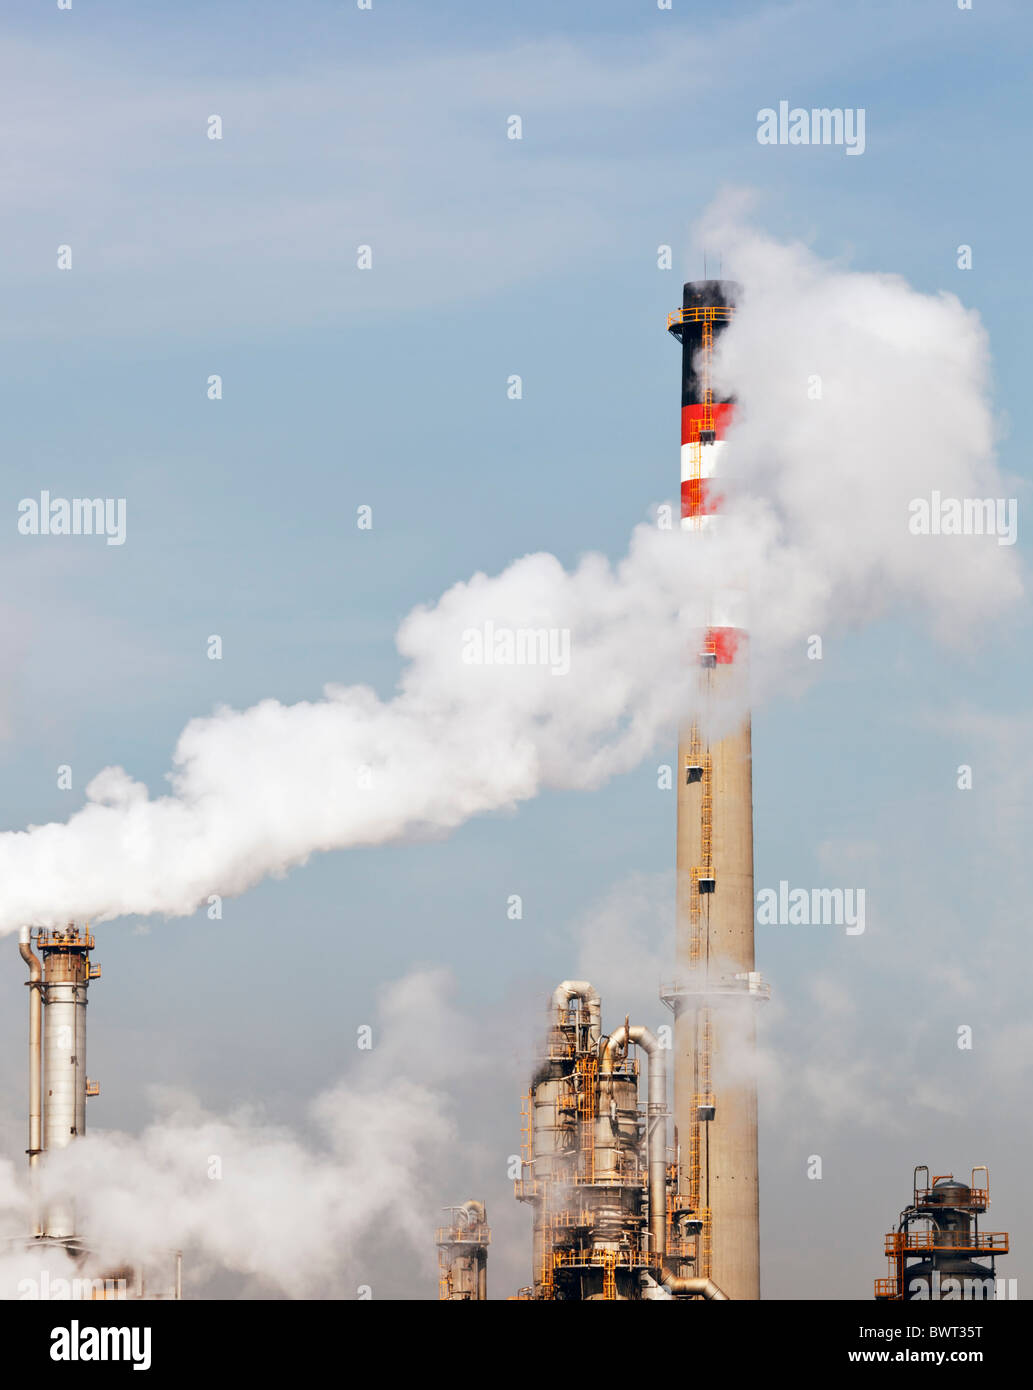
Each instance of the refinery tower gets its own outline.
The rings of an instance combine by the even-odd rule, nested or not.
[[[676,979],[661,992],[675,1016],[674,1113],[680,1206],[698,1228],[696,1274],[716,1281],[730,1299],[759,1299],[759,1247],[757,1098],[754,1065],[756,1004],[769,993],[754,968],[754,915],[752,773],[744,596],[735,587],[735,576],[727,576],[727,586],[706,596],[709,609],[700,648],[698,717],[680,731],[677,794],[677,876]],[[721,523],[720,515],[729,476],[726,438],[733,420],[734,402],[714,397],[712,374],[715,341],[734,316],[740,286],[722,279],[686,283],[681,308],[668,315],[668,330],[681,344],[681,525],[701,546]]]

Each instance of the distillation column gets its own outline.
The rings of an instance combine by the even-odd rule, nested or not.
[[[744,602],[729,575],[729,587],[708,596],[709,611],[699,659],[699,718],[680,731],[677,815],[677,981],[663,992],[675,1015],[675,1119],[679,1149],[679,1201],[698,1224],[696,1274],[714,1279],[731,1299],[759,1299],[759,1221],[754,1008],[768,992],[754,969],[754,921],[752,771]],[[725,280],[686,283],[682,309],[669,316],[668,328],[682,342],[681,505],[682,529],[700,533],[693,543],[706,544],[706,533],[719,524],[727,433],[735,409],[731,400],[715,400],[710,380],[714,340],[732,318],[738,286]]]

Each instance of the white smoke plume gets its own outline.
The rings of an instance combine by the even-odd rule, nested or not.
[[[528,554],[495,577],[478,574],[403,620],[396,641],[405,664],[396,695],[386,700],[367,687],[328,686],[322,700],[285,706],[270,698],[243,712],[224,708],[187,724],[174,751],[169,793],[156,797],[120,767],[104,768],[86,788],[86,804],[67,821],[0,834],[0,933],[30,922],[54,926],[78,916],[102,921],[126,914],[188,915],[212,895],[232,896],[323,851],[445,833],[479,813],[513,806],[549,787],[590,788],[638,764],[693,709],[694,656],[708,619],[705,596],[729,581],[748,592],[754,698],[806,678],[805,639],[880,614],[893,602],[921,608],[948,639],[1002,610],[1021,590],[1015,551],[990,536],[915,536],[908,531],[909,503],[934,491],[958,498],[1006,495],[995,461],[986,336],[977,316],[950,294],[923,295],[895,276],[853,272],[829,265],[800,245],[783,246],[743,225],[736,211],[718,208],[704,234],[724,247],[725,264],[746,287],[740,311],[721,342],[720,381],[741,403],[730,448],[740,486],[714,533],[705,538],[643,524],[618,565],[592,553],[569,573],[550,554]],[[472,634],[490,629],[552,632],[554,654],[541,664],[468,664]]]
[[[996,428],[992,409],[989,340],[978,315],[949,293],[920,294],[898,275],[854,272],[823,262],[801,244],[781,245],[747,230],[742,217],[750,195],[733,193],[708,212],[702,231],[707,245],[719,244],[744,289],[733,326],[716,344],[717,385],[741,397],[735,433],[735,462],[750,494],[770,505],[779,522],[768,561],[752,571],[755,581],[773,573],[788,581],[774,593],[753,587],[759,617],[779,635],[778,610],[789,623],[811,612],[848,621],[874,616],[893,601],[923,604],[941,637],[950,638],[1018,598],[1021,591],[1014,552],[994,537],[913,535],[909,529],[909,505],[938,491],[944,499],[1004,498],[1007,494],[995,460]]]
[[[74,1193],[78,1236],[96,1253],[81,1267],[55,1253],[9,1243],[7,1255],[0,1254],[0,1297],[19,1298],[22,1280],[95,1277],[123,1266],[171,1270],[170,1251],[183,1250],[187,1297],[210,1288],[210,1280],[229,1277],[244,1281],[249,1295],[300,1298],[357,1297],[360,1286],[371,1285],[375,1296],[390,1296],[390,1273],[377,1258],[386,1242],[396,1263],[404,1250],[410,1287],[417,1272],[433,1290],[436,1263],[426,1235],[439,1217],[442,1189],[458,1143],[447,1090],[473,1053],[469,1021],[451,1007],[447,971],[413,972],[384,991],[369,1053],[361,1055],[347,1077],[310,1103],[311,1132],[292,1131],[245,1109],[226,1117],[210,1115],[187,1095],[164,1095],[161,1116],[138,1136],[99,1131],[47,1156],[42,1192]],[[0,1213],[11,1232],[30,1228],[28,1187],[0,1165]],[[430,1036],[447,1035],[454,1046],[430,1050],[421,1044]]]

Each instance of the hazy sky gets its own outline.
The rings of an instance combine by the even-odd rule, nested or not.
[[[43,6],[3,19],[4,193],[0,217],[3,379],[1,829],[68,818],[97,770],[118,763],[159,793],[180,728],[218,705],[318,698],[325,683],[366,683],[389,695],[401,668],[393,634],[406,613],[481,569],[493,574],[527,551],[623,553],[631,528],[678,488],[679,353],[664,328],[685,279],[702,275],[689,228],[723,187],[756,189],[758,222],[846,268],[897,272],[923,293],[951,292],[979,314],[990,337],[1001,460],[1022,513],[1028,497],[1028,109],[1021,75],[1033,28],[1024,4],[940,1],[764,4],[637,0],[322,3],[76,4],[67,13]],[[923,619],[899,611],[861,632],[834,634],[808,689],[765,706],[754,718],[756,885],[864,886],[868,929],[758,927],[758,964],[774,988],[764,1027],[761,1149],[763,1290],[769,1297],[867,1297],[917,1162],[941,1172],[989,1164],[995,1201],[987,1229],[1010,1229],[1015,1252],[999,1268],[1025,1285],[1033,1223],[1025,1195],[1032,1033],[1027,998],[1031,741],[1029,618],[1013,613],[955,651],[932,644]],[[459,1139],[427,1153],[425,1265],[403,1231],[326,1292],[434,1298],[433,1206],[481,1196],[497,1234],[488,1274],[493,1297],[529,1280],[530,1219],[505,1180],[544,997],[593,960],[606,1018],[664,1022],[654,985],[673,911],[674,797],[656,786],[673,745],[595,793],[554,793],[431,842],[328,855],[225,904],[223,920],[121,921],[100,927],[90,1017],[91,1128],[137,1131],[155,1114],[154,1084],[190,1093],[217,1116],[245,1103],[303,1132],[309,1100],[372,1060],[355,1048],[384,991],[415,968],[448,971],[458,1023],[440,1031],[449,1066],[429,1065],[418,1037],[398,1073],[434,1082]],[[0,1151],[20,1165],[25,1144],[25,972],[9,937],[0,982]],[[758,145],[757,111],[785,99],[798,106],[866,108],[866,151]],[[127,541],[19,535],[18,501],[51,495],[126,498]],[[872,454],[889,402],[870,401]],[[373,247],[373,270],[356,270],[358,245]],[[523,896],[523,921],[506,919],[509,895]],[[956,789],[958,765],[972,765],[972,791]],[[72,246],[73,270],[56,270],[58,246]],[[356,529],[358,506],[373,507],[373,530]],[[811,1154],[823,1156],[823,1180],[806,1180]],[[522,375],[523,400],[506,399],[510,374]],[[673,270],[656,268],[661,244],[674,247]],[[223,660],[207,659],[209,635],[223,637]],[[956,1048],[959,1026],[973,1027],[972,1051]],[[222,116],[223,140],[206,138],[210,115]],[[505,138],[517,112],[524,139]]]

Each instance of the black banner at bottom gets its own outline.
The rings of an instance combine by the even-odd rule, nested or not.
[[[43,1371],[54,1385],[66,1374],[71,1385],[89,1371],[152,1377],[254,1373],[266,1378],[284,1369],[296,1373],[335,1363],[342,1374],[357,1362],[380,1357],[392,1378],[405,1365],[431,1365],[460,1332],[501,1339],[478,1343],[478,1374],[492,1376],[492,1347],[502,1353],[502,1369],[513,1365],[528,1332],[549,1342],[594,1323],[603,1310],[585,1315],[543,1304],[537,1309],[499,1301],[457,1311],[419,1301],[279,1302],[8,1302],[0,1312],[7,1346],[18,1349],[21,1374]],[[685,1356],[687,1372],[715,1369],[747,1374],[778,1365],[848,1374],[854,1369],[899,1365],[964,1366],[1002,1371],[1024,1353],[1028,1330],[1021,1302],[960,1302],[908,1303],[779,1301],[740,1305],[729,1301],[682,1304],[682,1312],[610,1307],[631,1337],[677,1336],[666,1354]]]

